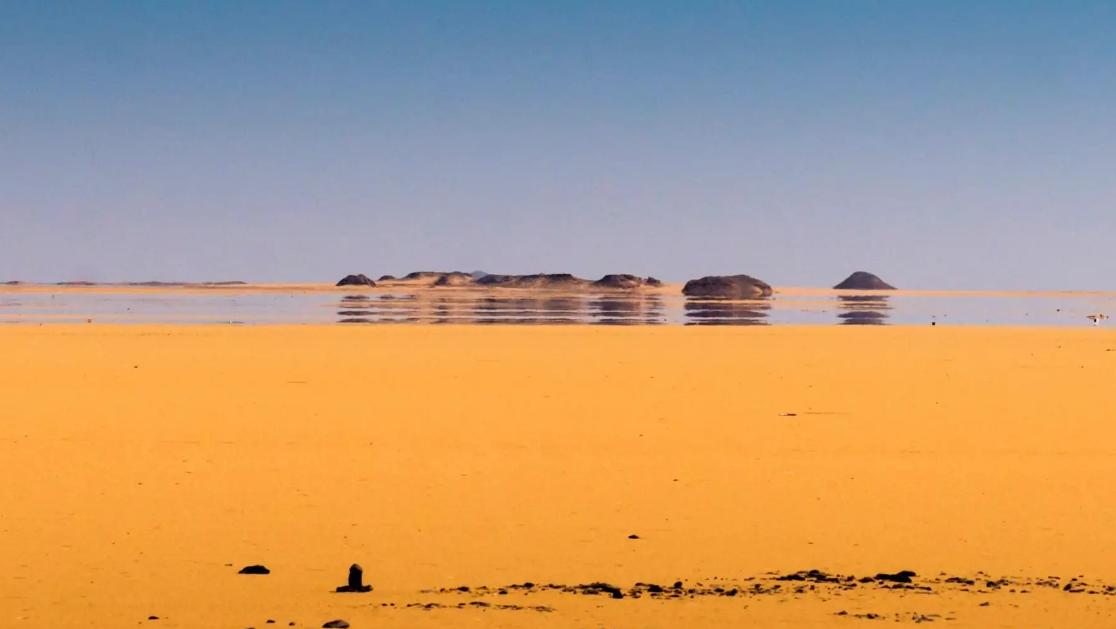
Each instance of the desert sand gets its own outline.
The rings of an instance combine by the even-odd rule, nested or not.
[[[1116,396],[1116,333],[1103,329],[898,327],[755,327],[121,326],[95,325],[0,326],[0,627],[208,627],[319,626],[336,618],[358,627],[505,627],[874,626],[878,620],[971,627],[1111,626],[1116,606]],[[355,561],[376,590],[367,594],[334,594]],[[837,584],[777,580],[778,576],[809,568],[843,576]],[[594,582],[617,585],[622,598],[556,588]],[[879,581],[859,583],[860,577],[914,570],[911,587]],[[271,575],[238,575],[249,564],[266,564]],[[662,595],[635,587],[638,581],[670,588]]]

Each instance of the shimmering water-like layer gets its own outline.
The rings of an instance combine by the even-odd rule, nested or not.
[[[1116,312],[1116,295],[1103,293],[1036,293],[998,294],[958,293],[910,294],[778,293],[770,299],[746,301],[691,299],[676,295],[618,292],[596,294],[537,291],[482,291],[443,289],[379,290],[345,293],[322,291],[180,291],[169,289],[164,292],[26,291],[0,292],[0,323],[68,323],[92,321],[106,323],[326,323],[363,324],[399,323],[494,324],[711,325],[834,324],[845,325],[934,324],[997,325],[1092,325],[1086,315],[1098,312]]]

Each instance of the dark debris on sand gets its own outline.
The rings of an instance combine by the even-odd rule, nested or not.
[[[270,570],[265,565],[250,565],[244,567],[239,570],[238,574],[249,575],[266,575],[270,574]]]

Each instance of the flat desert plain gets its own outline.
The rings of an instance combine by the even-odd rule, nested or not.
[[[0,627],[74,627],[316,627],[340,618],[353,627],[515,627],[874,626],[880,621],[968,627],[1113,626],[1116,614],[1116,334],[1102,329],[896,327],[811,327],[117,326],[0,326]],[[353,562],[363,565],[371,594],[334,594]],[[269,575],[238,575],[249,564],[266,564]],[[906,570],[916,576],[869,578]]]

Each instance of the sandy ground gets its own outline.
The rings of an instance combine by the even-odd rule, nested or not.
[[[0,627],[227,627],[316,626],[339,617],[358,627],[501,627],[874,626],[878,620],[974,627],[1109,626],[1115,625],[1116,543],[1116,333],[1099,329],[757,327],[753,328],[84,326],[0,327]],[[775,575],[812,568],[856,578],[906,569],[918,572],[911,587],[888,589],[882,583],[777,581]],[[620,586],[623,599],[537,587],[499,593],[497,586],[526,582],[571,585],[602,581]],[[354,560],[364,566],[372,594],[332,594]],[[669,585],[682,580],[680,597],[631,593],[634,582]],[[238,576],[239,567],[258,562],[272,569],[268,576]],[[426,592],[463,586],[470,592]]]

